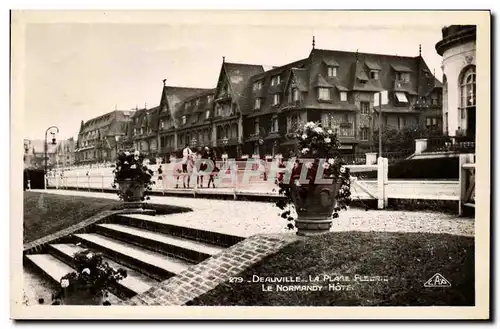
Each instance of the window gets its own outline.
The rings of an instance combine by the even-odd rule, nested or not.
[[[160,127],[162,130],[165,126],[165,124],[163,120],[161,120],[160,123]]]
[[[329,66],[328,69],[328,76],[331,77],[336,77],[337,75],[337,67]]]
[[[300,94],[299,90],[295,88],[294,90],[293,88],[293,101],[299,101],[300,99]]]
[[[461,83],[461,107],[464,108],[468,107],[472,107],[476,105],[476,83],[475,66],[471,66],[463,73]]]
[[[375,70],[371,70],[373,71],[370,71],[370,78],[376,80],[380,79],[379,78],[379,72]]]
[[[437,118],[432,118],[432,125],[435,126],[437,125]]]
[[[398,128],[401,129],[405,126],[406,126],[406,118],[404,117],[398,117]]]
[[[370,106],[369,102],[361,102],[360,105],[361,110],[361,114],[369,114],[370,112]]]
[[[429,127],[431,126],[431,118],[427,117],[429,118],[426,118],[426,126]]]
[[[137,128],[134,128],[134,130],[133,134],[136,135],[137,135]],[[85,145],[84,144],[84,146],[85,146]]]
[[[182,116],[182,124],[186,124],[186,116]]]
[[[364,141],[368,141],[369,139],[369,128],[365,127],[362,127],[360,130],[360,140]]]
[[[271,81],[271,85],[273,86],[278,85],[281,83],[281,79],[279,75],[275,75],[277,76],[273,76]]]
[[[209,103],[213,101],[213,95],[208,95],[207,98],[207,102]]]
[[[330,90],[327,88],[319,88],[318,91],[318,99],[321,100],[330,100]]]
[[[254,83],[253,86],[253,91],[256,91],[261,90],[262,86],[262,82],[260,81],[258,81]]]
[[[142,128],[141,127],[140,132],[141,135],[144,134],[144,128]]]
[[[407,72],[397,72],[396,77],[397,80],[405,82],[409,82],[410,78],[410,74]]]
[[[206,116],[205,116],[207,120],[210,116],[210,110],[207,110],[206,112]]]
[[[256,120],[254,124],[254,134],[257,134],[255,135],[259,134],[260,130],[259,129],[259,122]]]
[[[401,92],[396,92],[395,95],[398,102],[403,103],[408,103],[408,100],[405,93]]]
[[[196,99],[196,106],[200,106],[199,105],[200,100],[198,99]]]
[[[273,105],[275,105],[275,106],[280,104],[280,95],[278,94],[274,94],[273,101]]]
[[[343,101],[347,101],[347,92],[340,92],[340,100]]]
[[[256,110],[260,109],[261,105],[261,100],[262,99],[259,98],[255,99],[254,108]]]
[[[272,119],[272,123],[271,132],[278,132],[278,119],[277,117],[273,117]]]

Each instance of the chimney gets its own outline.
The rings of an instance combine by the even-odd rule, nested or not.
[[[166,83],[167,79],[163,79],[163,85],[166,86]]]

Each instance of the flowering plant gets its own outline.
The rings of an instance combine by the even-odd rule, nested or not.
[[[128,180],[132,180],[143,185],[145,190],[145,194],[152,189],[151,186],[156,183],[152,179],[153,175],[153,171],[144,164],[145,158],[139,151],[131,152],[126,151],[119,153],[116,162],[115,169],[113,170],[114,176],[113,188],[117,188],[120,181]],[[119,189],[117,193],[121,200],[124,198],[123,192]],[[140,200],[149,199],[149,197],[144,197]]]
[[[343,209],[346,210],[350,202],[350,176],[348,168],[345,167],[338,151],[340,144],[336,134],[332,129],[324,128],[318,123],[312,122],[308,122],[298,126],[295,131],[290,137],[297,140],[297,149],[291,155],[294,160],[293,167],[288,175],[284,172],[279,172],[276,182],[279,187],[279,193],[285,197],[277,201],[276,205],[282,210],[281,217],[289,221],[287,228],[292,229],[296,226],[292,222],[296,219],[292,216],[290,207],[293,203],[292,192],[292,186],[301,187],[301,194],[305,193],[312,192],[316,184],[324,184],[324,182],[319,182],[318,179],[326,179],[331,180],[331,184],[338,184],[338,191],[335,199],[336,205],[332,214],[332,218],[338,218],[338,212]],[[304,184],[301,180],[301,175],[304,165],[305,179],[310,182]],[[285,164],[281,163],[280,168],[286,168]]]
[[[103,262],[103,256],[99,253],[95,253],[87,249],[74,253],[74,263],[76,270],[65,275],[61,278],[60,283],[61,291],[59,296],[67,294],[69,292],[75,292],[83,290],[90,291],[93,295],[106,294],[106,290],[111,286],[116,284],[119,281],[127,277],[127,271],[121,268],[114,270],[107,262]]]

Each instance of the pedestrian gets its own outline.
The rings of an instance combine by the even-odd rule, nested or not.
[[[212,147],[208,152],[208,158],[213,164],[213,169],[211,173],[210,172],[209,180],[207,185],[208,189],[210,187],[210,183],[212,183],[214,189],[215,187],[215,177],[218,173],[219,172],[219,168],[217,166],[217,157],[214,149]]]
[[[200,171],[204,171],[203,172],[208,168],[207,160],[209,159],[209,148],[207,147],[205,147],[201,149],[201,158]],[[197,175],[197,183],[200,188],[203,188],[203,183],[204,177],[203,175],[199,175],[198,177]]]
[[[187,180],[187,186],[189,189],[190,183],[190,177],[188,174],[188,165],[193,159],[192,160],[193,153],[189,147],[189,143],[186,143],[182,153],[183,158],[182,159],[182,172],[184,176],[183,179],[183,185],[185,189],[186,187],[186,178]]]

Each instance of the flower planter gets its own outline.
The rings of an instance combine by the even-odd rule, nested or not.
[[[298,186],[294,184],[291,185],[291,197],[297,213],[297,217],[295,220],[295,225],[297,229],[297,235],[305,236],[318,235],[329,232],[332,225],[332,217],[336,203],[336,196],[341,182],[330,184],[307,184]]]
[[[103,303],[106,299],[103,292],[99,291],[95,291],[94,289],[84,289],[73,290],[65,290],[61,299],[61,305],[103,305]]]
[[[136,181],[132,179],[125,179],[118,182],[120,190],[122,194],[124,203],[124,209],[137,208],[142,208],[142,199],[144,196],[144,190],[145,192],[144,185],[140,182]]]

